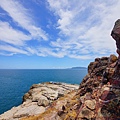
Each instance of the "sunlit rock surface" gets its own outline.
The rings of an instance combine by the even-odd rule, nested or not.
[[[69,92],[73,91],[79,88],[79,85],[75,85],[63,83],[59,83],[47,82],[49,83],[36,84],[32,85],[32,86],[28,92],[23,96],[23,104],[19,105],[18,107],[14,107],[10,110],[1,115],[0,116],[0,120],[18,120],[24,117],[33,116],[34,114],[34,116],[39,114],[45,112],[48,107],[54,102],[52,101],[58,100],[58,99],[66,94],[69,94]],[[60,105],[64,105],[64,101],[62,103],[58,104],[59,105],[55,107],[58,108],[59,108]],[[70,95],[71,97],[71,94]]]

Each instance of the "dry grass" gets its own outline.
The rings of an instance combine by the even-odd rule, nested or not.
[[[60,103],[59,107],[58,105],[59,109],[63,107],[62,106],[67,104],[68,100],[70,102],[71,101],[73,105],[76,101],[74,97],[76,94],[76,91],[74,90],[69,93],[60,98],[52,103],[50,106],[45,112],[35,116],[30,116],[22,118],[21,120],[45,120],[43,119],[47,116],[49,116],[55,113],[58,114],[56,113],[60,110],[56,109],[58,107],[56,107],[58,102],[59,103]],[[67,115],[65,119],[67,120],[67,116],[75,117],[76,116],[76,112],[74,111],[70,111]],[[65,109],[68,111],[69,108]],[[74,101],[73,99],[74,98]]]

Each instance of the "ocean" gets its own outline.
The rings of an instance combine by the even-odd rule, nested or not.
[[[6,70],[1,69],[0,72],[0,114],[1,114],[6,111],[10,109],[14,106],[17,106],[21,104],[22,102],[22,98],[24,94],[28,91],[33,84],[35,84],[39,83],[52,81],[55,82],[61,82],[75,84],[80,84],[80,83],[84,77],[87,73],[87,69],[12,69]]]

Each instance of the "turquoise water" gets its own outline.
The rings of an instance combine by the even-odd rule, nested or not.
[[[55,82],[63,82],[67,83],[78,84],[82,81],[83,77],[87,74],[87,69],[41,69],[37,70],[37,69],[35,70],[0,70],[0,114],[10,109],[14,106],[17,106],[22,103],[22,97],[29,89],[32,84],[36,84],[39,83],[52,81]]]

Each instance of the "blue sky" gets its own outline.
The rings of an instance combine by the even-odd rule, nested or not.
[[[114,23],[120,16],[119,8],[120,8],[120,0],[90,0],[88,3],[88,0],[0,0],[0,68],[3,69],[5,68],[10,69],[29,69],[62,68],[67,68],[77,66],[83,66],[87,67],[89,63],[97,57],[108,56],[111,54],[116,54],[115,51],[116,50],[115,41],[111,38],[110,33],[113,27]]]

